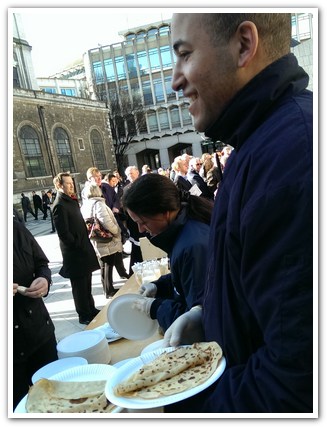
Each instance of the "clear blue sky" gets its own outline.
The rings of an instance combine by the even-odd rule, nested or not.
[[[60,71],[76,59],[81,58],[84,52],[100,45],[107,45],[124,39],[118,35],[119,31],[171,17],[172,13],[170,9],[142,8],[131,9],[121,8],[107,8],[103,9],[91,8],[58,8],[54,9],[44,8],[27,8],[16,10],[21,16],[27,41],[32,47],[32,55],[36,77],[46,77]]]

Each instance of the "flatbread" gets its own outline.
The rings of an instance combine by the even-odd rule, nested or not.
[[[116,407],[106,399],[104,390],[106,384],[106,380],[102,381],[88,381],[76,382],[60,381],[44,379],[39,379],[34,385],[30,387],[27,398],[26,409],[27,413],[84,413],[111,412]]]
[[[219,345],[214,341],[209,343],[196,343],[189,347],[181,347],[171,352],[164,352],[150,363],[145,365],[125,381],[117,385],[114,389],[115,394],[119,396],[130,397],[140,397],[146,399],[151,399],[183,392],[205,382],[216,370],[222,355],[222,351]]]

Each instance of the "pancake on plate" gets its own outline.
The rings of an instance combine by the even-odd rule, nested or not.
[[[222,356],[222,351],[219,345],[215,342],[203,343],[196,343],[191,346],[184,346],[170,352],[164,352],[148,364],[143,365],[139,370],[126,380],[114,387],[114,392],[117,396],[132,397],[140,397],[146,399],[152,399],[179,393],[192,388],[201,384],[208,380],[218,367],[219,362]]]
[[[83,381],[79,382],[61,381],[45,379],[40,379],[34,385],[30,387],[27,397],[26,406],[27,413],[82,413],[111,412],[116,406],[109,402],[106,397],[104,391],[107,380],[95,381]]]

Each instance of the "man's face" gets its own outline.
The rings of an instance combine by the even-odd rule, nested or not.
[[[232,51],[229,45],[220,46],[212,44],[211,37],[204,29],[200,18],[201,14],[190,13],[188,14],[174,14],[172,21],[172,40],[177,62],[173,73],[172,86],[175,91],[182,90],[185,97],[189,98],[190,104],[189,111],[194,119],[195,127],[198,131],[203,132],[216,121],[225,106],[237,91],[237,82],[236,78],[237,64],[236,55],[232,56]]]
[[[136,169],[131,169],[129,173],[128,179],[132,182],[134,182],[139,176],[139,171]]]
[[[65,176],[63,177],[62,178],[63,184],[61,185],[60,183],[59,186],[60,190],[67,195],[70,196],[74,194],[74,186],[73,179],[70,177]]]
[[[118,179],[116,177],[112,177],[108,182],[110,186],[114,188],[115,187],[116,187],[118,183]]]

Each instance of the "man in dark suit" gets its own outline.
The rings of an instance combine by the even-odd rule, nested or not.
[[[23,193],[21,193],[21,203],[24,216],[24,221],[27,222],[27,214],[28,212],[32,214],[35,220],[37,219],[36,216],[31,207],[31,203],[29,198]]]
[[[42,200],[40,196],[34,191],[32,191],[32,195],[34,207],[35,213],[35,218],[37,221],[38,217],[38,210],[40,210],[44,215],[44,212],[42,208]]]
[[[92,272],[101,268],[100,267],[96,254],[88,236],[84,220],[81,214],[79,206],[71,196],[75,193],[73,180],[69,173],[59,173],[53,181],[57,191],[57,195],[53,205],[53,217],[60,243],[60,246],[63,258],[63,265],[59,273],[63,277],[70,279],[75,307],[81,324],[89,324],[99,311],[95,307],[94,300],[92,294]]]

